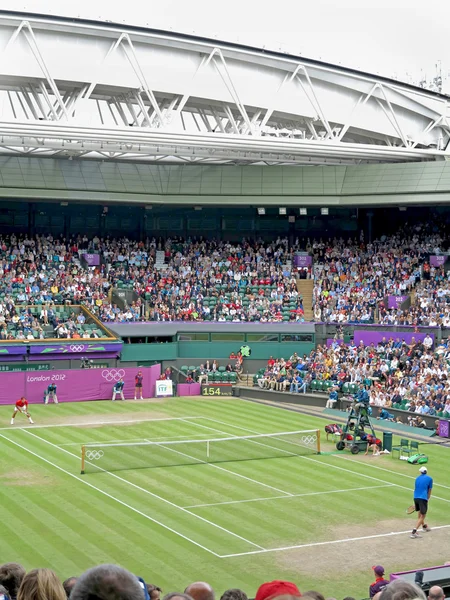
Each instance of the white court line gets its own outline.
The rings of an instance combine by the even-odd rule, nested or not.
[[[366,463],[360,463],[348,457],[342,455],[336,454],[332,456],[346,460],[347,460],[353,463],[360,464],[384,471],[396,476],[399,475],[411,479],[416,479],[416,476],[409,475],[404,473],[393,471],[389,469],[385,468],[379,466]],[[433,479],[433,487],[441,487],[446,489],[450,489],[450,487],[442,484],[436,483]]]
[[[154,493],[147,489],[141,487],[136,484],[98,466],[86,461],[89,464],[110,476],[155,498],[165,503],[210,525],[259,549],[264,549],[263,547],[217,524],[205,518],[198,515],[193,512],[170,501]],[[26,429],[25,433],[55,448],[61,452],[63,452],[75,458],[80,462],[80,457],[77,455],[30,432]]]
[[[366,540],[410,534],[411,532],[411,528],[405,531],[392,532],[381,534],[376,534],[365,536],[326,541],[322,542],[316,542],[290,546],[244,552],[224,555],[220,555],[220,558],[228,558],[239,557],[249,555],[259,554],[282,551],[314,547],[360,541],[364,541]],[[440,526],[432,527],[432,531],[443,529],[450,528],[450,525],[444,525]],[[423,535],[427,535],[425,532]]]
[[[322,462],[314,458],[300,455],[293,458],[310,461],[323,466],[339,470],[368,479],[383,483],[387,483],[385,480],[352,470],[327,463]],[[218,423],[226,426],[231,427],[252,433],[259,434],[256,431],[243,427],[228,424],[215,419],[207,419],[213,422]],[[256,440],[249,440],[253,443],[265,446],[278,451],[280,450],[277,448]],[[392,486],[407,490],[412,494],[413,490],[410,488],[393,482]],[[450,503],[450,500],[445,498],[440,497],[433,494],[432,498],[435,499]],[[208,427],[207,428],[222,434],[231,435],[229,432]],[[350,460],[352,459],[346,459],[355,464],[362,464]],[[396,475],[398,473],[392,472],[391,473]],[[207,427],[203,425],[199,425],[202,427]]]
[[[409,475],[388,469],[378,466],[366,463],[358,463],[372,468],[382,470],[390,473],[394,475],[398,475],[412,479],[416,479],[416,476]],[[357,461],[339,454],[335,454],[336,457],[356,463]],[[277,411],[285,409],[269,404],[264,404],[264,406],[273,409]],[[446,489],[450,489],[450,487],[443,484],[437,483],[433,480],[433,486],[441,487]],[[243,398],[239,397],[232,397],[236,401],[240,401],[248,404],[249,401]],[[230,425],[219,421],[215,421],[226,425],[243,429],[238,426]],[[419,442],[419,444],[427,445],[427,442]],[[205,418],[209,420],[214,421],[214,419]],[[431,445],[439,445],[437,444],[428,444]]]
[[[231,474],[236,477],[241,478],[254,483],[261,486],[266,487],[284,494],[285,495],[281,497],[290,497],[295,495],[291,493],[269,485],[248,477],[235,472],[228,469],[220,466],[192,456],[188,454],[175,449],[175,448],[167,446],[163,446],[163,442],[161,444],[164,448],[191,459],[197,461],[197,464],[202,464]]]
[[[353,488],[315,492],[299,494],[293,494],[290,496],[285,495],[283,496],[276,496],[243,500],[219,502],[217,503],[200,504],[187,506],[184,508],[198,508],[215,506],[226,505],[230,505],[273,500],[289,498],[296,498],[308,496],[314,496],[339,493],[343,493],[366,490],[371,490],[379,488],[394,487],[394,484],[388,484],[390,483],[381,485]]]
[[[71,427],[80,428],[86,426],[96,426],[122,424],[131,424],[167,421],[180,421],[201,419],[205,417],[197,416],[188,416],[184,417],[176,417],[140,419],[119,420],[109,421],[101,421],[78,423],[65,423],[59,424],[39,425],[33,424],[21,426],[16,425],[7,427],[0,427],[0,431],[5,430],[9,431],[33,429],[41,429],[63,427]]]
[[[123,506],[176,535],[200,548],[220,559],[220,555],[192,539],[184,535],[171,527],[144,513],[103,490],[97,487],[78,476],[68,471],[45,458],[23,446],[17,442],[10,439],[1,433],[0,437],[41,460],[62,472],[93,489]]]

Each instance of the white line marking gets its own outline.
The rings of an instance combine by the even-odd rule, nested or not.
[[[45,458],[23,446],[17,442],[10,439],[1,433],[0,437],[11,443],[48,464],[85,485],[93,489],[123,506],[145,518],[189,542],[220,559],[220,555],[192,539],[186,536],[165,524],[155,519],[117,498],[105,491],[97,487],[78,476],[68,471]]]
[[[405,531],[392,532],[381,534],[376,534],[365,536],[320,542],[316,542],[290,546],[273,548],[269,549],[251,551],[240,553],[221,555],[220,558],[229,558],[257,554],[298,549],[337,544],[387,537],[410,534],[411,532],[411,528]],[[450,528],[450,525],[434,526],[433,531]]]
[[[136,484],[98,466],[86,461],[88,463],[110,476],[123,482],[161,501],[206,523],[222,531],[247,543],[260,549],[263,549],[263,547],[207,519],[198,515],[193,512],[174,503],[146,489],[141,487]],[[26,430],[25,433],[71,456],[80,461],[80,457],[67,450],[40,437]]]
[[[322,462],[320,460],[313,458],[299,455],[299,456],[292,457],[320,464],[324,466],[339,470],[379,482],[383,483],[387,483],[385,480],[352,470]],[[213,419],[208,419],[208,420],[227,426],[239,429],[252,433],[259,433],[244,427],[232,425]],[[412,494],[413,490],[410,488],[399,484],[393,483],[392,485],[399,488],[407,490]],[[450,503],[450,500],[437,496],[433,494],[431,498]],[[263,445],[278,450],[278,449],[271,446],[255,440],[251,440],[254,444]],[[228,432],[212,428],[208,428],[220,433],[230,435],[232,435]],[[362,464],[350,459],[346,459],[351,461],[354,464]],[[391,472],[395,474],[397,473]]]
[[[68,427],[81,428],[85,426],[97,426],[123,424],[131,424],[166,421],[180,421],[201,419],[204,418],[200,416],[194,417],[186,416],[188,417],[164,418],[134,419],[125,420],[101,421],[78,423],[64,423],[60,424],[38,425],[34,424],[32,425],[0,427],[0,431],[3,430],[11,431],[33,429],[42,429],[62,427]]]
[[[400,475],[411,479],[415,479],[417,477],[394,471],[378,466],[366,463],[358,463],[372,468],[382,470],[390,473],[394,475]],[[273,409],[277,411],[284,410],[280,407],[269,404],[264,403],[259,406],[264,406]],[[447,489],[450,489],[450,487],[443,484],[437,483],[434,480],[433,485]],[[240,401],[246,403],[250,402],[242,397],[234,397],[233,399],[236,401]],[[356,461],[342,455],[333,455],[342,459],[351,461],[356,463]],[[428,442],[418,442],[427,446]],[[308,417],[319,418],[312,415],[307,415]],[[240,428],[240,427],[228,424],[228,426]],[[432,443],[428,445],[437,446],[439,444],[432,444]],[[209,420],[214,421],[214,419],[209,419],[208,417],[204,417]],[[296,413],[301,415],[303,413]],[[226,423],[222,423],[226,425]]]
[[[247,503],[290,498],[288,497],[296,498],[308,496],[314,496],[339,493],[343,493],[373,489],[391,487],[395,487],[394,484],[387,483],[382,485],[361,487],[355,488],[344,489],[305,493],[301,494],[291,494],[291,496],[283,495],[285,496],[275,496],[263,498],[257,498],[244,500],[230,501],[192,505],[183,508],[198,508],[214,506]]]
[[[374,465],[366,463],[360,463],[348,457],[342,456],[344,455],[334,454],[335,457],[347,460],[353,463],[359,464],[384,471],[396,476],[399,475],[411,479],[416,479],[416,476],[409,475],[404,473],[393,471],[389,469]],[[437,483],[433,480],[433,486],[441,487],[446,489],[450,489],[450,487],[442,484]]]

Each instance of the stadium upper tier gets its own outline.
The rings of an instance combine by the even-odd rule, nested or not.
[[[443,160],[449,156],[449,98],[393,80],[301,57],[185,35],[109,23],[0,11],[0,152],[9,155],[49,156],[178,163],[227,164],[354,164],[380,162]]]

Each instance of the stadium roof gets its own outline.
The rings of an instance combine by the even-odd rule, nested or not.
[[[450,154],[449,97],[383,77],[302,57],[199,37],[127,25],[54,16],[0,11],[0,44],[3,59],[0,65],[0,153],[10,155],[100,159],[104,160],[182,164],[324,165],[446,160]]]

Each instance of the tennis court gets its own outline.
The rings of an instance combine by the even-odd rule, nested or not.
[[[411,502],[411,491],[417,469],[390,457],[378,459],[335,452],[332,444],[322,440],[322,455],[315,454],[315,430],[322,429],[326,421],[236,399],[218,400],[169,400],[151,405],[147,403],[97,403],[56,407],[33,407],[36,427],[0,428],[1,450],[19,458],[24,470],[45,474],[52,482],[50,504],[55,504],[54,512],[47,506],[47,515],[42,517],[58,531],[62,528],[58,494],[68,520],[73,519],[74,538],[99,551],[99,541],[91,534],[95,531],[111,540],[99,553],[111,560],[115,559],[114,540],[123,526],[129,528],[128,546],[146,548],[145,538],[159,542],[160,553],[155,557],[163,562],[165,553],[179,547],[204,561],[211,560],[225,571],[251,560],[263,573],[268,562],[276,560],[285,577],[290,570],[288,560],[294,551],[308,556],[317,548],[323,558],[337,551],[348,551],[349,544],[371,544],[376,540],[404,544],[411,526],[411,517],[405,516],[405,509]],[[432,524],[437,534],[450,528],[450,488],[445,477],[447,449],[430,446],[430,464],[436,484],[432,503]],[[29,495],[39,510],[46,510],[42,499],[43,475],[30,485],[12,486],[16,493]],[[86,447],[86,473],[80,475],[82,445]],[[62,546],[62,562],[73,561],[73,555]],[[8,467],[2,466],[2,479],[8,478]],[[5,505],[2,511],[7,520],[11,511]],[[279,434],[293,431],[298,432],[287,437]],[[130,547],[130,561],[135,561]]]

